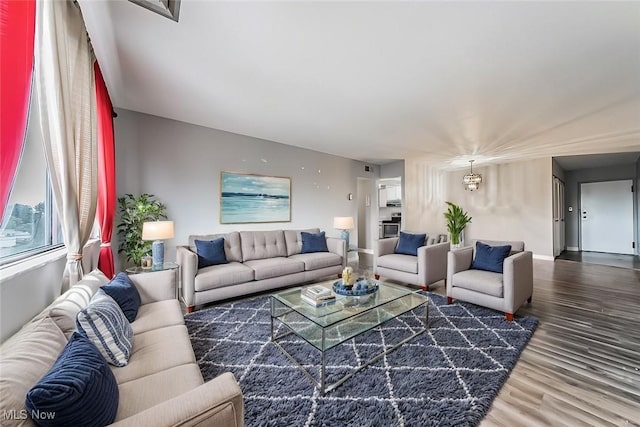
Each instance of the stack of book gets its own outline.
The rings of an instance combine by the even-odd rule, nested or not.
[[[316,307],[325,305],[330,304],[336,301],[336,296],[331,290],[321,286],[313,286],[302,289],[301,294],[301,299],[305,302]]]

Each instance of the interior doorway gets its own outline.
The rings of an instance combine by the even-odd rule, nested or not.
[[[565,187],[564,182],[557,177],[553,176],[553,183],[553,243],[554,257],[558,256],[566,249],[565,236]]]
[[[580,184],[580,234],[581,250],[599,252],[623,254],[634,254],[633,213],[633,203],[632,180],[613,181],[584,183]]]
[[[373,247],[375,239],[373,229],[377,230],[377,226],[373,226],[377,223],[377,209],[375,208],[376,198],[374,197],[375,191],[375,181],[368,178],[357,177],[357,193],[358,211],[357,226],[358,246],[357,250],[359,266],[365,268],[373,266],[373,255],[374,251]]]

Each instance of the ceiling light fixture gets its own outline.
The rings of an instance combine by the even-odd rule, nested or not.
[[[178,22],[179,16],[180,4],[181,0],[128,0],[131,2],[139,5],[145,8],[168,18],[174,21]]]
[[[469,160],[471,169],[469,174],[466,174],[463,178],[463,183],[465,187],[465,190],[473,191],[479,188],[479,186],[482,181],[482,177],[480,174],[474,173],[472,167],[474,160]]]

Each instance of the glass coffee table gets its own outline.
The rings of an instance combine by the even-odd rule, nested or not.
[[[337,295],[336,302],[320,307],[315,307],[303,301],[300,295],[304,287],[291,289],[271,296],[271,340],[292,362],[296,364],[323,394],[334,389],[358,372],[428,329],[428,298],[408,288],[378,281],[379,291],[369,295],[353,297]],[[406,338],[362,364],[358,368],[331,384],[325,384],[325,356],[326,352],[344,342],[403,314],[424,306],[424,315],[422,327]],[[316,379],[298,360],[283,348],[279,341],[292,333],[298,336],[321,353],[320,378]],[[286,327],[284,332],[276,336],[274,326],[278,321]],[[319,283],[314,283],[314,287],[320,285],[330,289],[335,280]]]

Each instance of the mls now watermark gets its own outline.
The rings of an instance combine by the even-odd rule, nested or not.
[[[46,411],[34,410],[29,413],[26,409],[18,410],[13,409],[9,410],[0,410],[0,421],[7,420],[5,421],[14,420],[26,420],[30,414],[33,420],[54,420],[56,413],[53,411]]]

